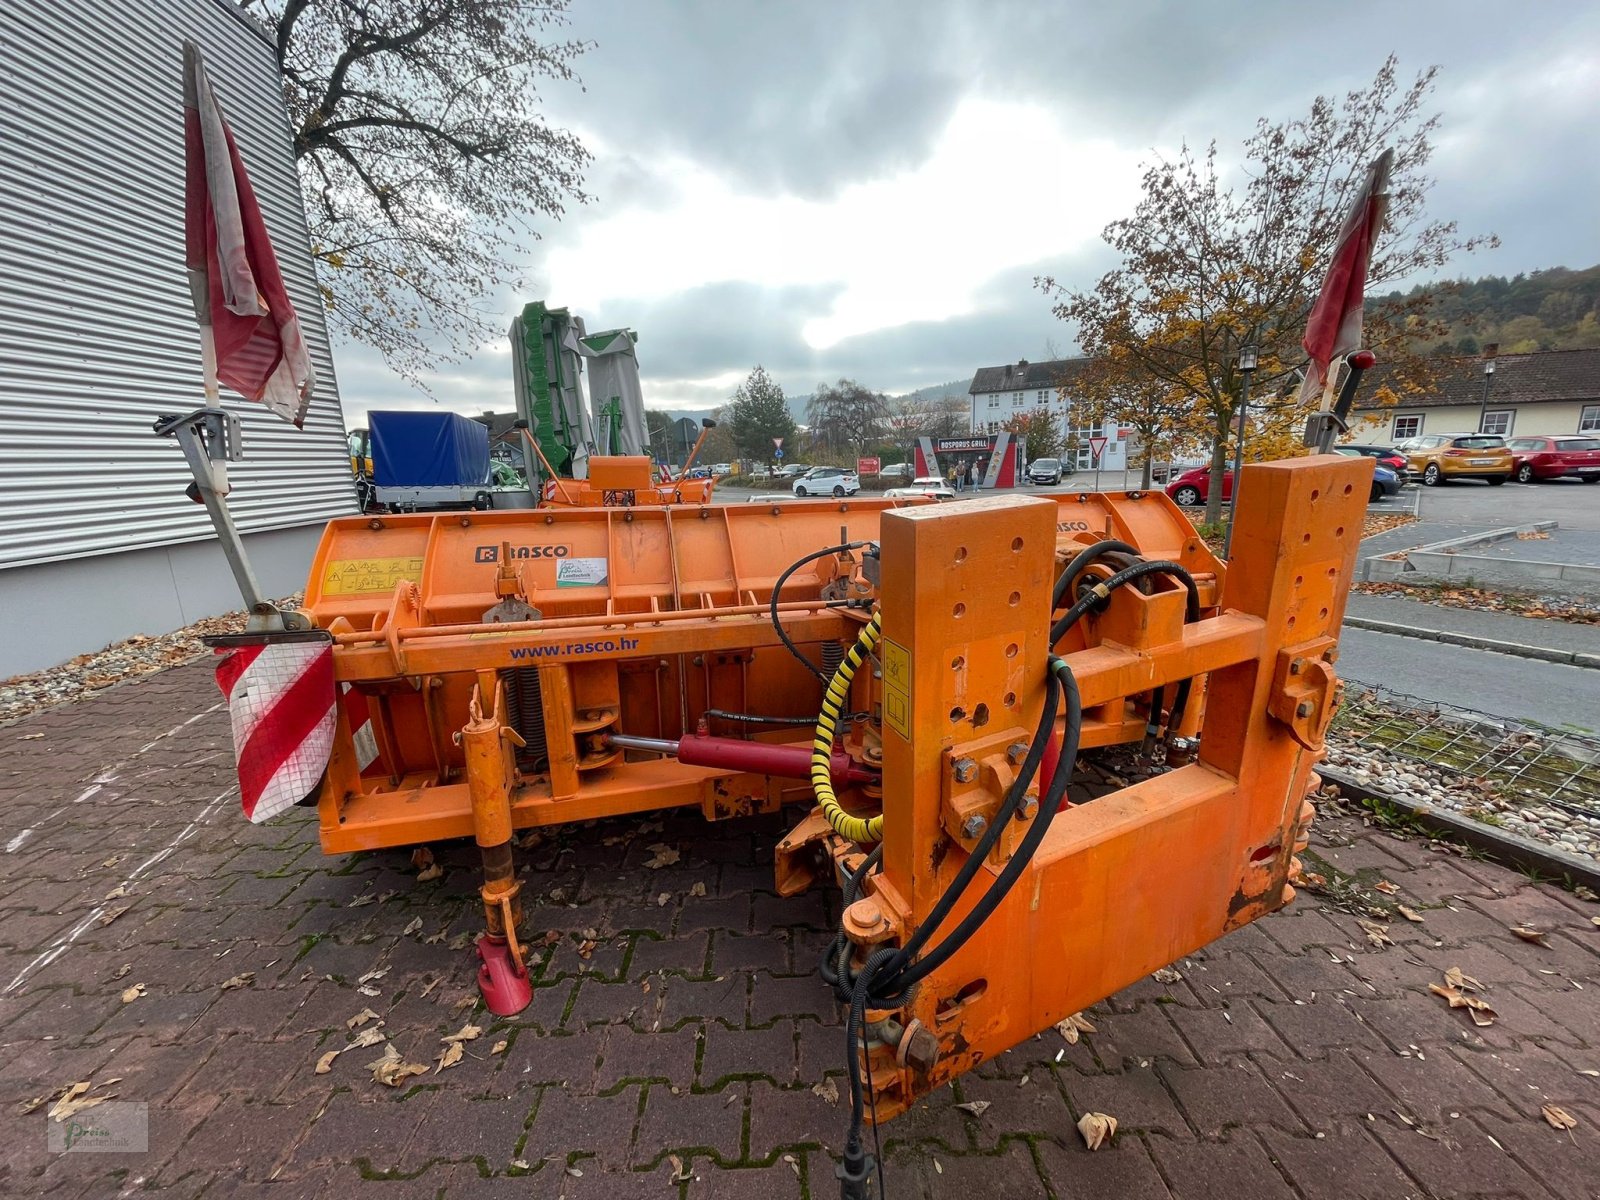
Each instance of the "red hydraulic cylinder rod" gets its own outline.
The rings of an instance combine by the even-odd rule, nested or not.
[[[677,741],[637,738],[615,734],[610,740],[613,745],[675,754],[685,764],[785,778],[806,779],[810,778],[812,753],[810,745],[765,743],[712,735],[687,736]],[[830,761],[830,776],[836,785],[877,780],[876,774],[856,764],[841,750],[835,748]]]

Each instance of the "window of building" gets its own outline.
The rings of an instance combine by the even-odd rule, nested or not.
[[[1392,440],[1397,442],[1419,436],[1423,427],[1424,416],[1419,413],[1409,415],[1397,415],[1393,418],[1392,433]]]
[[[1037,394],[1037,402],[1042,405],[1047,403],[1048,394],[1046,390],[1039,390]]]
[[[1093,454],[1089,439],[1098,436],[1102,436],[1104,432],[1100,423],[1084,425],[1073,425],[1069,423],[1067,434],[1071,448],[1063,457],[1074,463],[1076,470],[1087,470],[1093,468]],[[1105,454],[1109,455],[1110,443]],[[1102,465],[1106,465],[1103,457]]]
[[[1019,391],[1012,394],[1012,407],[1017,408],[1022,407],[1024,402],[1024,393]]]
[[[1583,433],[1600,432],[1600,405],[1590,405],[1583,408],[1580,417],[1578,432]]]
[[[1485,412],[1479,432],[1504,436],[1510,433],[1513,422],[1513,410],[1498,410]]]
[[[988,404],[990,408],[995,408],[999,407],[999,398],[998,394],[990,394]]]

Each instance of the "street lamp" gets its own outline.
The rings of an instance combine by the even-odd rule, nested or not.
[[[1483,370],[1483,388],[1480,406],[1480,418],[1477,432],[1484,433],[1485,428],[1492,381],[1495,369],[1495,357],[1497,350],[1497,345],[1490,345],[1485,348],[1485,356]]]
[[[1237,367],[1242,377],[1238,429],[1236,435],[1228,526],[1225,537],[1224,558],[1228,558],[1231,548],[1231,541],[1240,487],[1240,476],[1242,469],[1242,458],[1250,393],[1251,377],[1258,365],[1258,351],[1254,343],[1245,343],[1238,353]]]

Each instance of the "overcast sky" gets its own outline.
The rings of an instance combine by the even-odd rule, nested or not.
[[[596,157],[586,185],[594,200],[551,225],[526,269],[527,294],[505,297],[501,326],[524,301],[543,298],[581,313],[590,329],[636,328],[647,405],[701,410],[721,403],[756,362],[795,394],[844,375],[891,394],[971,376],[976,367],[1074,349],[1031,279],[1042,272],[1086,285],[1111,263],[1099,231],[1135,204],[1141,163],[1216,138],[1227,163],[1256,119],[1300,116],[1317,93],[1336,94],[1367,84],[1388,52],[1398,53],[1405,77],[1432,63],[1443,68],[1434,106],[1442,115],[1432,212],[1504,243],[1453,265],[1448,274],[1503,273],[1600,263],[1600,157],[1594,150],[1600,102],[1600,5],[1592,3],[1348,3],[1321,9],[1275,2],[1090,5],[1030,2],[790,3],[573,1],[572,34],[598,43],[578,64],[583,83],[546,89],[551,120],[578,132]],[[431,381],[441,402],[465,412],[512,408],[509,348],[501,337]],[[428,403],[363,346],[342,345],[335,361],[350,421],[366,409]],[[1338,28],[1308,25],[1313,14],[1338,15]]]

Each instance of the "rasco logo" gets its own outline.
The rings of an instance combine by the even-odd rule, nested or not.
[[[1061,532],[1074,532],[1089,531],[1090,527],[1086,521],[1076,520],[1071,521],[1062,521],[1057,523],[1057,529]]]
[[[534,546],[513,546],[509,548],[511,558],[516,559],[545,558],[559,559],[568,557],[572,548],[567,545],[538,545]],[[481,545],[475,548],[475,563],[498,563],[501,546],[497,545]]]

